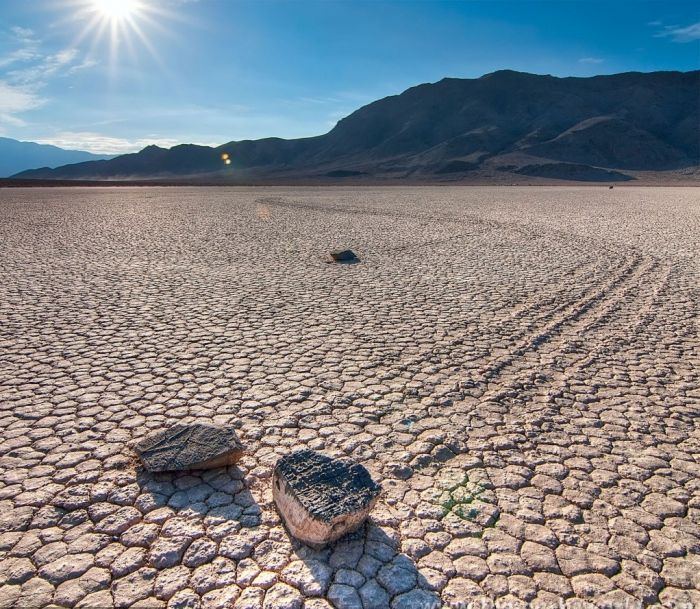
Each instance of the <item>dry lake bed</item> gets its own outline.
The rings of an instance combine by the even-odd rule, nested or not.
[[[0,607],[352,609],[423,609],[477,607],[699,607],[700,599],[700,189],[605,187],[225,188],[0,189]],[[271,474],[277,459],[300,447],[356,459],[383,485],[383,492],[366,525],[326,549],[316,550],[291,540],[272,503]],[[195,422],[233,425],[248,451],[237,466],[175,474],[151,474],[141,469],[129,444],[169,424]],[[322,258],[335,248],[352,248],[361,263],[328,265]]]

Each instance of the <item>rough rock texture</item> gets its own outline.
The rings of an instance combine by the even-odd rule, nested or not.
[[[300,450],[281,458],[273,470],[273,497],[279,512],[292,535],[298,539],[314,546],[322,546],[338,539],[361,525],[378,499],[381,487],[373,481],[369,473],[363,466],[348,459],[332,458],[312,450]]]
[[[233,464],[238,461],[243,452],[243,447],[234,429],[229,427],[197,423],[197,424],[182,425],[178,424],[160,431],[153,432],[135,444],[134,448],[147,470],[151,472],[182,471],[197,469],[211,469]]]
[[[488,607],[545,609],[697,607],[700,569],[700,297],[700,208],[697,189],[606,187],[289,189],[136,188],[0,189],[0,607],[280,608],[327,609],[362,604],[363,609]],[[277,459],[302,447],[361,462],[384,489],[367,522],[356,531],[319,552],[289,538],[274,507],[271,477]],[[198,422],[233,427],[246,441],[246,452],[235,467],[153,474],[138,466],[126,446],[162,428]],[[348,234],[364,260],[356,267],[325,264],[318,259]]]

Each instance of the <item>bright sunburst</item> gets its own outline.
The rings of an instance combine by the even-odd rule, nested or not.
[[[141,7],[137,0],[92,0],[94,10],[100,14],[104,18],[111,20],[122,20],[131,18],[136,15]]]
[[[75,47],[85,39],[91,40],[91,56],[99,55],[104,46],[108,46],[110,72],[114,73],[117,66],[125,61],[142,62],[145,52],[162,65],[153,43],[154,35],[165,32],[163,24],[167,19],[174,17],[174,13],[164,8],[159,0],[68,0],[74,8],[72,20],[80,22],[80,30],[74,43]]]

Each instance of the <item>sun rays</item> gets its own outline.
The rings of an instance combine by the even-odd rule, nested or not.
[[[127,59],[133,64],[142,64],[144,52],[163,69],[164,64],[153,42],[155,36],[169,33],[164,24],[165,20],[177,18],[173,12],[162,7],[163,3],[156,0],[72,0],[68,3],[73,15],[71,21],[80,21],[80,29],[73,44],[77,46],[85,42],[89,42],[91,55],[98,55],[103,52],[99,50],[106,45],[108,49],[110,73],[114,73],[119,65]]]

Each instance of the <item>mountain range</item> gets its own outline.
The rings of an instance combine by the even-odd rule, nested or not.
[[[14,177],[29,179],[91,180],[196,179],[225,182],[308,179],[357,181],[399,179],[468,181],[474,179],[511,179],[524,176],[582,181],[628,181],[645,172],[689,172],[697,178],[700,161],[700,71],[682,72],[625,73],[584,78],[563,78],[504,70],[473,79],[446,78],[436,83],[419,85],[364,106],[338,122],[332,130],[321,136],[289,140],[274,138],[230,142],[218,147],[182,144],[169,149],[150,146],[137,153],[107,159],[23,172]]]
[[[113,158],[113,155],[98,155],[83,151],[67,150],[56,146],[16,140],[10,138],[0,137],[0,177],[6,177],[31,167],[57,167],[69,164]]]

